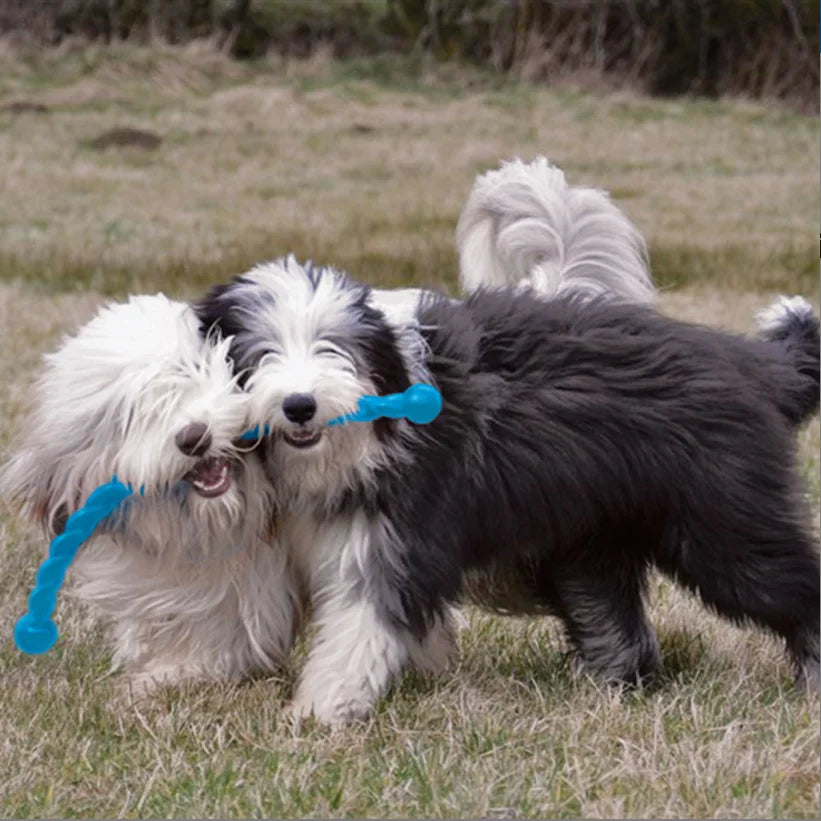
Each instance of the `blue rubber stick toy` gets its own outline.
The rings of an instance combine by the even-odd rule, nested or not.
[[[90,495],[85,504],[67,519],[63,532],[52,540],[49,547],[49,554],[38,570],[35,585],[29,597],[27,613],[18,620],[14,632],[15,645],[22,651],[29,654],[41,654],[47,652],[55,643],[58,637],[58,628],[51,618],[58,592],[68,568],[82,543],[88,539],[101,521],[111,514],[133,491],[114,476],[111,481],[96,488]]]
[[[380,396],[360,396],[357,411],[338,417],[328,422],[328,426],[344,424],[350,422],[369,422],[382,417],[397,419],[404,418],[415,424],[430,424],[439,414],[442,407],[442,396],[434,386],[419,383],[412,385],[405,392]]]
[[[370,422],[382,417],[393,418],[406,418],[414,424],[428,424],[436,418],[442,409],[442,400],[440,392],[431,385],[420,383],[411,386],[403,392],[381,396],[366,395],[359,398],[357,411],[337,417],[328,422],[328,426],[342,425],[351,422]],[[260,427],[258,426],[239,437],[244,440],[255,440],[260,438]],[[264,425],[262,435],[269,434],[269,427]]]

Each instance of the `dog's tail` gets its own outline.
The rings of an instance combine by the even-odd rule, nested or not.
[[[801,296],[788,297],[782,296],[773,304],[758,314],[757,319],[760,337],[765,341],[779,346],[794,369],[796,379],[780,386],[779,405],[787,418],[795,424],[801,424],[819,409],[820,384],[819,365],[821,358],[821,338],[819,334],[819,319],[814,315],[812,306]]]
[[[542,156],[529,163],[516,159],[478,177],[459,218],[456,239],[460,260],[460,277],[463,290],[469,292],[483,286],[528,285],[545,297],[567,292],[609,295],[636,302],[652,302],[655,291],[649,269],[645,242],[637,229],[603,190],[568,185],[563,172]]]

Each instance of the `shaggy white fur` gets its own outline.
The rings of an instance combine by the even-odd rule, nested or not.
[[[652,302],[656,293],[649,271],[645,244],[641,234],[603,190],[568,185],[562,170],[541,156],[529,163],[516,159],[478,176],[459,219],[456,236],[459,253],[461,282],[464,292],[470,292],[482,286],[528,285],[541,295],[550,296],[570,292],[594,295],[605,294],[634,302]]]
[[[136,487],[144,486],[144,495],[132,495],[97,531],[80,552],[70,574],[74,594],[98,607],[112,621],[115,649],[113,664],[131,673],[131,680],[146,686],[189,678],[230,678],[277,667],[289,649],[295,627],[298,596],[287,556],[276,539],[271,495],[257,459],[245,459],[235,443],[247,426],[247,395],[238,388],[227,357],[229,341],[203,342],[196,315],[187,305],[159,295],[134,297],[124,304],[109,304],[46,360],[44,371],[34,389],[33,407],[22,443],[1,473],[0,489],[52,535],[97,486],[115,475]]]

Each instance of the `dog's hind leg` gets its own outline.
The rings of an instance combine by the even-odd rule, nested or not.
[[[659,558],[659,566],[688,588],[697,592],[705,603],[720,614],[736,622],[751,621],[768,628],[785,639],[788,650],[795,664],[798,679],[817,687],[819,678],[819,605],[820,597],[819,560],[816,546],[800,522],[793,503],[783,497],[779,499],[760,500],[754,517],[733,513],[730,505],[725,506],[723,518],[712,517],[710,521],[688,521],[682,528],[674,547],[668,547]]]
[[[601,560],[611,554],[602,544],[594,557],[575,557],[569,561],[552,562],[545,565],[543,595],[563,620],[569,638],[576,649],[581,670],[607,682],[636,684],[650,677],[658,667],[660,658],[658,641],[645,613],[643,602],[645,567],[640,561],[626,561],[620,556],[618,563],[607,564]]]

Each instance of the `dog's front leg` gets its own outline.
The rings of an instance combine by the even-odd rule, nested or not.
[[[392,592],[382,574],[384,545],[373,543],[381,537],[379,524],[358,513],[355,517],[320,527],[317,543],[314,547],[312,592],[318,630],[293,701],[292,712],[298,716],[312,715],[321,722],[335,726],[367,717],[393,677],[403,669],[409,657],[410,634],[391,623],[388,606]]]
[[[385,690],[391,678],[402,670],[408,656],[406,641],[382,621],[370,603],[364,598],[344,597],[327,603],[319,614],[319,630],[312,647],[292,704],[292,712],[299,717],[312,715],[321,722],[335,726],[368,717],[376,701]]]

